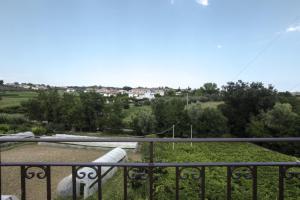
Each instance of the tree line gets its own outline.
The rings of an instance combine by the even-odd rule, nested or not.
[[[25,113],[31,120],[35,120],[41,122],[45,122],[48,126],[52,124],[54,130],[94,131],[101,130],[106,127],[115,128],[122,128],[122,109],[128,106],[128,100],[121,96],[113,99],[105,98],[97,93],[93,92],[74,94],[65,93],[61,96],[57,90],[40,91],[37,97],[22,103],[22,106],[26,109]]]
[[[208,83],[199,89],[190,92],[192,96],[197,94],[204,96],[215,95],[223,101],[218,107],[204,107],[200,101],[191,102],[187,105],[186,99],[170,95],[163,97],[158,97],[154,100],[150,101],[145,101],[140,104],[133,104],[136,106],[145,105],[150,105],[151,109],[148,111],[142,110],[133,116],[128,128],[134,129],[138,135],[143,135],[156,132],[157,133],[167,129],[175,125],[177,136],[184,137],[189,135],[190,126],[192,125],[196,137],[217,136],[224,134],[230,134],[240,137],[277,136],[297,136],[300,130],[300,102],[298,98],[287,92],[285,93],[280,93],[272,86],[265,87],[262,83],[248,83],[240,81],[228,83],[220,89],[213,83]],[[117,129],[124,128],[123,118],[124,118],[124,110],[129,108],[130,100],[127,96],[123,95],[108,98],[94,92],[74,94],[65,93],[61,96],[57,90],[40,91],[37,97],[22,104],[26,111],[27,116],[31,119],[56,125],[58,129],[66,130],[89,131],[94,131],[106,129]]]

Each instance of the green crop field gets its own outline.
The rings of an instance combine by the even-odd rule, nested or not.
[[[297,158],[271,151],[253,144],[245,143],[202,143],[196,144],[195,142],[191,148],[190,144],[175,144],[175,150],[172,149],[172,144],[167,144],[164,143],[155,145],[155,160],[158,162],[259,162],[274,161],[278,162],[289,161],[296,161]],[[212,199],[221,200],[226,199],[226,167],[206,167],[206,199]],[[278,189],[278,168],[274,167],[258,167],[258,199],[271,200],[277,199]],[[166,168],[159,170],[161,174],[156,174],[155,189],[155,195],[156,199],[164,200],[175,199],[175,168]],[[123,173],[120,172],[105,185],[104,196],[108,199],[122,199],[123,183]],[[232,180],[232,199],[251,199],[252,185],[252,181],[243,178],[239,180]],[[180,180],[180,199],[199,199],[199,185],[194,179]],[[300,196],[300,183],[296,179],[286,181],[285,190],[285,195],[286,199],[293,200]],[[128,187],[128,191],[130,195],[130,199],[146,199],[147,189],[147,180],[145,184],[133,189],[129,183]],[[186,169],[185,172],[196,172],[191,169]]]
[[[22,101],[25,101],[36,96],[37,94],[36,92],[28,91],[6,91],[4,92],[0,92],[1,99],[0,102],[0,108],[11,107],[20,105]]]

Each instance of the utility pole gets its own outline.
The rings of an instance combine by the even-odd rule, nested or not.
[[[173,125],[173,140],[175,137],[175,125]],[[173,151],[175,148],[175,143],[173,141]]]
[[[188,106],[189,100],[189,96],[187,91],[186,104],[187,102],[187,108]]]

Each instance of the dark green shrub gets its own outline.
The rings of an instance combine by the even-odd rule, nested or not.
[[[0,123],[15,124],[21,124],[27,122],[26,116],[25,118],[22,114],[14,114],[0,113]]]
[[[10,126],[7,124],[0,124],[0,133],[6,133],[10,130]]]

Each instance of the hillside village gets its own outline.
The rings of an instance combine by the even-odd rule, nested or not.
[[[37,91],[42,90],[52,89],[54,88],[62,91],[67,93],[86,92],[84,93],[91,92],[95,92],[102,95],[106,97],[110,97],[119,95],[123,95],[127,94],[129,98],[144,99],[154,99],[156,95],[160,96],[164,96],[167,90],[167,89],[162,87],[156,88],[139,87],[135,88],[127,87],[120,88],[114,87],[92,86],[85,87],[71,86],[62,87],[52,86],[47,85],[43,84],[21,83],[16,82],[14,83],[7,83],[3,85],[6,87],[18,89],[31,90]]]

